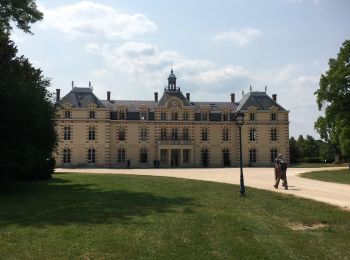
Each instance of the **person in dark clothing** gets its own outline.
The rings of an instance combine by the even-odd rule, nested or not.
[[[127,167],[129,170],[130,166],[131,163],[129,158],[127,161]]]
[[[274,184],[275,189],[277,189],[281,178],[283,182],[282,185],[287,191],[288,189],[287,179],[286,175],[287,167],[287,162],[283,159],[282,154],[279,154],[275,161],[275,186]]]

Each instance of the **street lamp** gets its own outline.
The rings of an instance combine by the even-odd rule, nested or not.
[[[235,116],[237,127],[238,125],[239,130],[239,134],[240,150],[240,196],[245,196],[245,191],[244,182],[243,171],[242,152],[242,138],[241,129],[244,123],[244,113],[243,113],[240,111],[238,111]]]

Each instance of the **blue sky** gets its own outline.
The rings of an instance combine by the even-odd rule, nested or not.
[[[32,26],[33,35],[26,35],[14,29],[12,38],[18,46],[19,52],[29,58],[36,67],[42,68],[45,76],[52,78],[52,91],[60,87],[63,96],[71,90],[71,80],[79,87],[86,87],[91,80],[96,95],[102,99],[106,99],[106,91],[110,90],[114,99],[152,100],[154,91],[162,93],[170,70],[171,61],[180,86],[183,92],[190,92],[192,101],[230,101],[230,93],[236,93],[236,101],[241,99],[243,90],[246,94],[251,84],[253,91],[263,91],[266,85],[268,95],[277,94],[278,102],[290,112],[290,135],[296,137],[300,134],[310,134],[319,139],[312,126],[319,114],[313,93],[317,89],[320,75],[327,70],[328,59],[336,56],[343,41],[350,38],[350,1],[332,0],[300,0],[238,1],[234,0],[198,1],[133,0],[123,1],[76,1],[66,0],[56,1],[42,0],[36,3],[44,14],[44,20]]]

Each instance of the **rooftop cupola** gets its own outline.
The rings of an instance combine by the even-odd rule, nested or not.
[[[176,91],[177,90],[176,87],[176,77],[174,73],[173,74],[173,70],[171,67],[171,72],[168,78],[168,90],[172,91]]]

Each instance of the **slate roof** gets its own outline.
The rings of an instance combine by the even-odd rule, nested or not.
[[[74,87],[68,94],[61,99],[58,103],[60,105],[64,103],[69,103],[73,105],[73,107],[86,107],[91,104],[95,104],[96,106],[100,108],[104,108],[105,107],[103,103],[94,95],[91,88],[82,88]]]
[[[144,105],[148,108],[153,109],[157,106],[157,102],[153,101],[134,100],[114,100],[106,101],[108,100],[104,100],[100,102],[102,102],[106,108],[108,108],[111,110],[115,110],[118,106],[122,105],[126,106],[129,110],[138,109],[142,106]]]
[[[258,110],[269,110],[270,107],[274,106],[278,108],[278,110],[286,111],[285,109],[276,102],[264,92],[251,92],[245,95],[244,95],[242,99],[239,103],[238,110],[246,110],[250,107],[253,106],[257,107]]]

